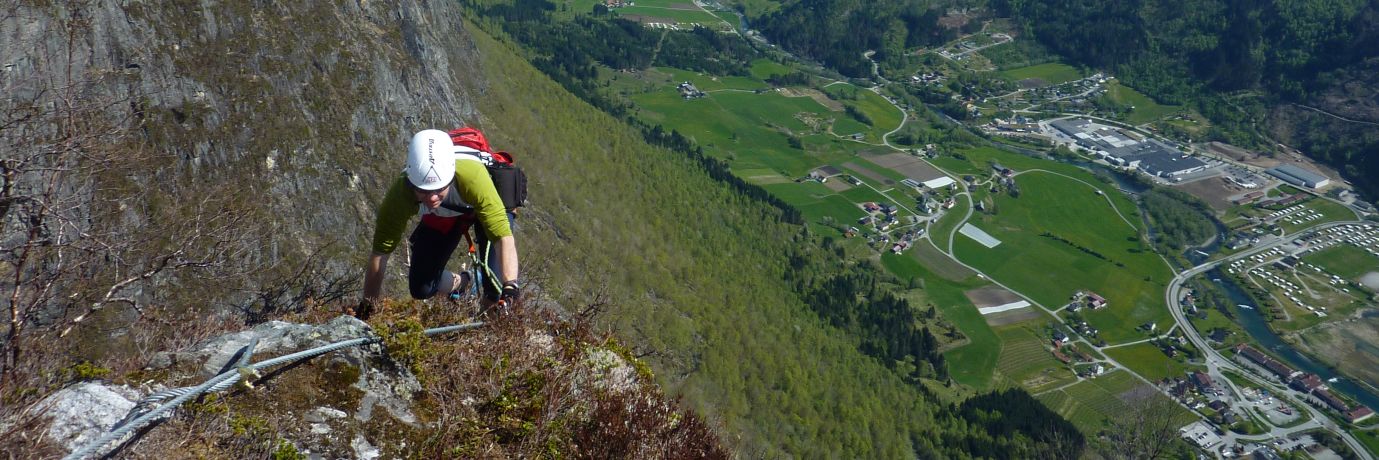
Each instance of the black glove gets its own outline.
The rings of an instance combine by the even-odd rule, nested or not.
[[[361,300],[357,306],[353,309],[352,314],[361,321],[367,321],[373,312],[375,306],[373,301],[367,300]]]
[[[509,305],[513,304],[521,298],[521,286],[515,281],[510,281],[503,284],[503,288],[499,300],[501,302]]]

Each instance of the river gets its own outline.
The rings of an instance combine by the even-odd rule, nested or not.
[[[1371,408],[1379,408],[1379,395],[1356,383],[1336,373],[1326,365],[1315,361],[1298,351],[1268,327],[1268,323],[1253,302],[1240,287],[1229,278],[1223,276],[1218,268],[1207,272],[1206,276],[1213,280],[1220,280],[1217,284],[1221,287],[1231,301],[1239,305],[1250,305],[1256,308],[1237,308],[1237,321],[1260,346],[1267,349],[1295,369],[1316,374],[1325,380],[1340,378],[1335,382],[1328,382],[1327,386],[1346,395]]]

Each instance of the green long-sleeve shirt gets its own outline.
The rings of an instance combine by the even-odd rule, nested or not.
[[[479,223],[490,237],[494,239],[512,235],[504,205],[484,165],[479,161],[462,158],[456,160],[455,180],[444,203],[474,208]],[[379,207],[373,239],[372,248],[375,253],[388,254],[395,249],[412,215],[435,214],[442,217],[454,217],[460,214],[445,206],[432,210],[420,204],[406,181],[405,174],[400,174],[392,184]]]

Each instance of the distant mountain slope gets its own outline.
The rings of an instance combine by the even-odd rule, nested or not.
[[[1040,1],[1003,0],[992,3],[998,14],[1013,16],[1030,30],[1041,43],[1078,62],[1114,70],[1123,80],[1163,102],[1194,102],[1222,128],[1211,134],[1212,140],[1227,140],[1238,143],[1261,142],[1238,133],[1252,131],[1255,123],[1266,129],[1266,135],[1336,167],[1374,199],[1379,193],[1379,116],[1373,107],[1373,72],[1379,52],[1379,3],[1363,0],[1256,1],[1252,0],[1195,0],[1184,2],[1145,0],[1134,2],[1072,0]],[[1229,103],[1213,93],[1242,92],[1259,98],[1261,106]],[[1348,121],[1319,112],[1326,112],[1355,120]],[[1272,149],[1276,146],[1264,143],[1257,148]]]

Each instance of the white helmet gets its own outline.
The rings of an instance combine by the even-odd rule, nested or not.
[[[454,148],[450,136],[443,131],[430,129],[421,131],[414,135],[409,146],[406,169],[405,170],[408,181],[415,187],[422,190],[439,190],[449,185],[454,178],[455,168]]]

